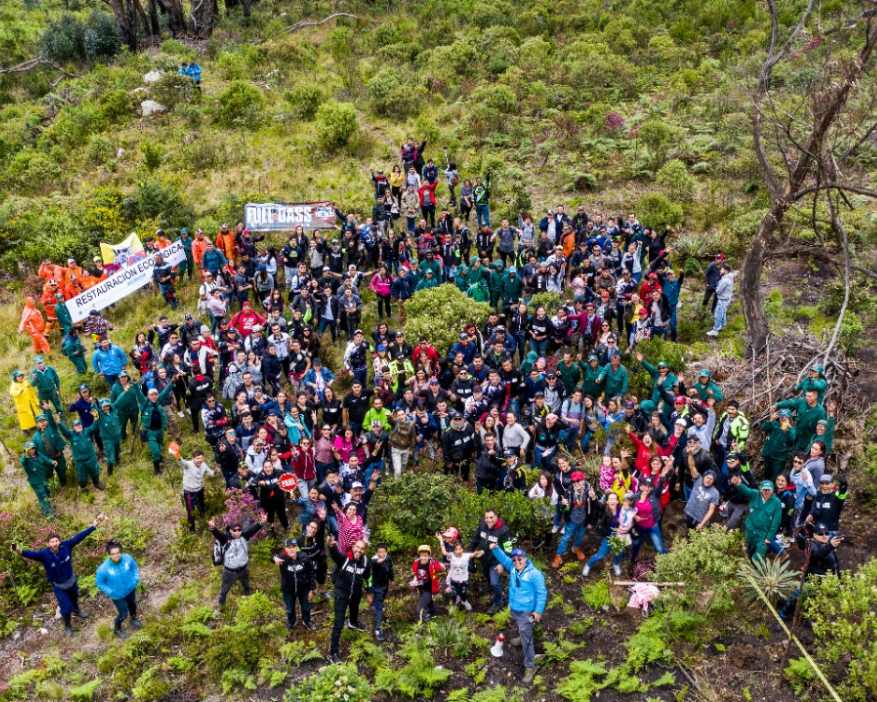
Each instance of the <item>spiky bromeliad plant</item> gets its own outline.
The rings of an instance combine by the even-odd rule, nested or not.
[[[791,568],[785,559],[769,559],[757,558],[752,561],[742,563],[737,573],[741,580],[748,585],[750,590],[749,594],[754,599],[758,598],[758,593],[753,584],[773,603],[786,599],[798,586],[800,579],[800,574]]]

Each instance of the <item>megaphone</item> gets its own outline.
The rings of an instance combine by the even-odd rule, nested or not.
[[[505,636],[501,633],[496,636],[494,645],[491,647],[490,652],[492,656],[498,658],[502,657],[504,653],[503,650]]]

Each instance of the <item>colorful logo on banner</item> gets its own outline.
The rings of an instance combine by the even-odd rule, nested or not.
[[[117,244],[111,244],[104,242],[100,243],[101,255],[105,264],[114,265],[120,268],[132,265],[146,257],[144,248],[136,232],[132,232],[127,238]]]

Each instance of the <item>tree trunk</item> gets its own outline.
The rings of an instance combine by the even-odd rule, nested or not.
[[[786,207],[782,201],[777,201],[764,217],[759,225],[758,231],[752,241],[741,268],[741,279],[740,286],[742,307],[748,330],[748,345],[750,354],[758,354],[765,348],[769,332],[768,323],[764,309],[760,287],[765,252],[785,214]]]
[[[158,6],[156,0],[149,0],[149,11],[148,15],[149,19],[149,34],[154,37],[160,37],[160,25],[158,13]]]

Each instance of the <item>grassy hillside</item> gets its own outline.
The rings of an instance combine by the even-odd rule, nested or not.
[[[247,22],[236,8],[206,42],[169,38],[136,54],[74,58],[0,76],[0,311],[0,375],[30,364],[29,344],[16,334],[22,291],[39,289],[34,274],[41,259],[89,261],[98,242],[185,226],[210,232],[241,219],[246,201],[334,200],[345,212],[371,210],[370,168],[390,168],[407,136],[428,142],[426,155],[443,164],[446,150],[464,177],[493,174],[495,218],[580,204],[607,217],[634,211],[645,225],[674,227],[674,261],[690,275],[683,302],[681,343],[663,348],[693,368],[707,361],[741,369],[743,321],[735,305],[727,338],[708,345],[699,303],[701,267],[720,249],[738,262],[768,203],[751,145],[750,93],[771,30],[762,3],[751,0],[425,0],[402,2],[261,0]],[[57,525],[66,535],[106,511],[108,527],[77,550],[77,570],[85,577],[102,558],[101,539],[112,532],[143,564],[147,627],[123,644],[112,637],[109,604],[83,576],[86,610],[94,614],[74,640],[63,638],[42,574],[10,553],[8,545],[37,543],[50,532],[14,459],[23,441],[5,392],[0,433],[5,456],[0,498],[0,700],[343,700],[569,700],[713,700],[822,699],[823,692],[762,607],[745,601],[735,570],[742,560],[739,538],[716,529],[682,542],[657,566],[659,579],[687,582],[666,608],[646,621],[625,607],[626,594],[598,575],[583,584],[572,566],[551,577],[551,600],[540,646],[544,653],[534,691],[517,686],[517,665],[487,652],[498,632],[510,633],[506,616],[450,614],[425,627],[413,627],[413,597],[402,588],[388,601],[391,642],[383,649],[349,631],[350,665],[319,670],[328,642],[331,604],[317,610],[318,631],[285,634],[271,538],[256,542],[252,556],[255,597],[233,596],[225,613],[213,613],[220,578],[209,562],[209,536],[186,532],[176,467],[157,479],[138,442],[127,445],[124,465],[103,494],[66,488],[56,495]],[[841,612],[815,611],[804,637],[845,699],[863,701],[877,695],[877,676],[868,664],[875,575],[873,562],[822,592]],[[778,332],[799,325],[821,340],[830,335],[843,289],[831,270],[810,261],[782,260],[768,276],[770,318]],[[57,49],[74,26],[107,9],[102,3],[0,0],[1,69]],[[486,503],[438,479],[424,467],[408,487],[387,482],[374,508],[384,539],[404,545],[405,507],[416,502],[424,519],[450,511],[472,522]],[[872,532],[875,422],[860,412],[845,423],[840,440],[855,478],[849,560],[861,564],[873,553]],[[851,384],[857,407],[871,402],[875,309],[872,281],[858,274],[841,344],[861,361],[863,391]],[[112,309],[113,339],[124,348],[163,311],[160,299],[145,291]],[[846,219],[859,264],[873,270],[877,215],[864,199],[852,198]],[[175,77],[178,64],[195,59],[203,68],[200,92]],[[804,87],[811,66],[805,53],[779,80]],[[811,243],[809,211],[789,218],[793,241]],[[68,398],[80,382],[64,358],[54,358]],[[173,418],[186,450],[205,444],[183,420]],[[336,10],[357,15],[289,31],[301,19],[320,20]],[[832,614],[866,622],[840,634],[831,630]],[[221,483],[208,487],[208,510],[224,510]],[[164,104],[166,113],[141,118],[140,103],[149,98]],[[782,25],[794,23],[803,1],[781,7]],[[511,499],[500,506],[527,528],[525,511]],[[195,309],[192,285],[179,290],[184,309]],[[400,550],[396,564],[404,584],[410,552]],[[819,10],[827,20],[841,3],[823,2]],[[159,83],[144,83],[148,71],[163,71]]]

